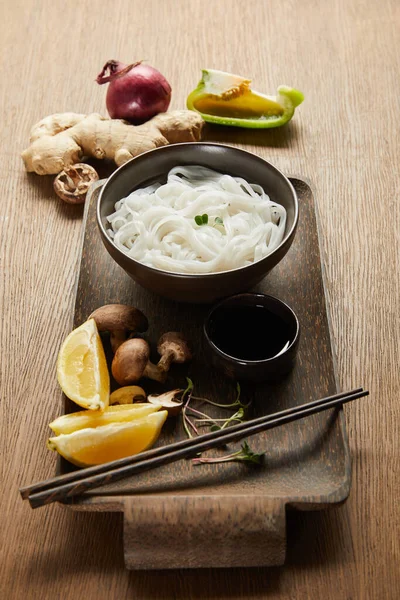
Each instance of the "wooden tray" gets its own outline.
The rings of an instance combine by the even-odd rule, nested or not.
[[[284,563],[286,540],[286,508],[305,510],[321,509],[344,501],[349,494],[351,475],[350,458],[342,411],[329,411],[253,437],[249,441],[253,450],[266,452],[265,465],[257,466],[235,463],[194,466],[191,461],[183,461],[92,491],[72,504],[78,510],[122,511],[124,515],[124,541],[126,566],[131,569],[158,569],[192,567],[226,567],[279,565]],[[294,243],[283,261],[257,286],[256,290],[274,295],[287,302],[297,313],[302,326],[297,364],[291,374],[281,383],[242,387],[243,400],[252,400],[251,418],[337,392],[326,308],[313,197],[309,186],[300,179],[291,179],[299,197],[300,211],[299,226]],[[197,394],[221,401],[234,397],[235,385],[210,368],[203,357],[202,322],[208,307],[180,304],[165,300],[146,291],[133,282],[105,251],[97,229],[95,211],[99,187],[94,188],[88,201],[79,280],[77,287],[74,326],[80,325],[95,308],[104,304],[118,302],[136,305],[149,317],[150,327],[146,336],[154,349],[159,335],[169,330],[181,330],[192,340],[196,356],[189,368],[173,368],[168,388],[185,387],[185,375],[189,375],[195,383]],[[178,420],[170,419],[164,429],[158,444],[170,443],[186,436]],[[69,471],[72,467],[62,459],[58,472]],[[77,409],[65,398],[65,412]],[[150,382],[145,390],[153,390]]]

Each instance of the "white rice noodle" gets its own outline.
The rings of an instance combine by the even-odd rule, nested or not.
[[[107,217],[111,228],[108,233],[118,248],[139,262],[165,271],[194,274],[205,274],[235,269],[261,260],[276,249],[284,237],[286,222],[286,212],[283,206],[271,201],[259,185],[251,184],[241,178],[225,175],[200,166],[174,167],[168,174],[167,184],[158,183],[135,191],[116,203],[114,213]],[[199,215],[208,215],[208,224],[198,225],[194,219]]]

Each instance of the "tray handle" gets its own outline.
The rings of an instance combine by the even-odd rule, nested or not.
[[[140,496],[124,498],[124,551],[126,568],[133,570],[227,567],[275,566],[284,564],[286,547],[286,529],[285,506],[281,501],[260,496],[171,496]]]

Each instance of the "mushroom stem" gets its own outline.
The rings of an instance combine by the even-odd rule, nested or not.
[[[166,375],[172,363],[173,361],[174,363],[175,353],[172,351],[166,351],[162,356],[157,365],[158,368]]]
[[[178,332],[168,332],[161,336],[158,342],[157,350],[161,357],[157,365],[158,369],[163,373],[166,379],[167,374],[172,363],[185,363],[192,359],[192,354],[188,344],[184,336]]]
[[[143,377],[149,378],[162,383],[166,380],[167,373],[160,370],[158,366],[154,364],[149,361],[146,366],[143,373]]]

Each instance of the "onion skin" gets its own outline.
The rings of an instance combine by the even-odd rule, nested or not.
[[[135,124],[143,123],[160,113],[167,111],[171,98],[171,88],[168,82],[162,74],[151,66],[138,62],[130,65],[126,65],[118,61],[112,60],[106,63],[95,81],[100,84],[109,83],[106,99],[107,111],[112,119],[123,119]]]

